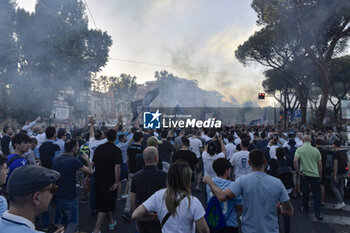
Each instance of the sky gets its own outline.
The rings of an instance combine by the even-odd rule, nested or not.
[[[182,78],[198,80],[199,87],[206,90],[215,90],[221,93],[226,101],[232,101],[231,96],[240,103],[251,101],[257,103],[258,93],[263,91],[261,84],[264,78],[262,73],[264,69],[256,63],[245,67],[235,58],[234,53],[238,46],[248,39],[251,34],[260,29],[256,26],[256,14],[250,6],[252,0],[104,0],[86,0],[91,13],[86,9],[90,28],[105,31],[112,37],[113,43],[109,55],[111,59],[98,75],[119,76],[122,72],[137,77],[137,83],[154,80],[154,71],[166,70],[171,73]],[[17,0],[17,6],[23,8],[33,13],[36,0]],[[141,64],[139,63],[156,64],[152,65]]]

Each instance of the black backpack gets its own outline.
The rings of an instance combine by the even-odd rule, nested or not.
[[[278,159],[277,162],[278,166],[277,173],[277,178],[279,178],[282,182],[287,190],[294,187],[293,176],[292,170],[288,164],[287,160],[283,159]]]

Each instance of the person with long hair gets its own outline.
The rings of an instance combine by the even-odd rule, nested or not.
[[[131,218],[138,221],[152,220],[158,218],[162,226],[162,232],[193,232],[197,231],[203,233],[209,233],[209,229],[204,217],[205,211],[202,205],[198,199],[191,195],[191,183],[192,171],[187,162],[181,161],[177,161],[170,166],[167,178],[167,188],[159,190],[155,193],[134,211]]]

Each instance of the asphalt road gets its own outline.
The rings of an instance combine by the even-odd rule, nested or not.
[[[344,202],[349,205],[341,210],[333,210],[334,199],[332,193],[327,193],[326,199],[326,203],[322,210],[324,217],[322,221],[316,219],[313,215],[313,207],[310,203],[310,213],[306,214],[299,211],[298,209],[301,204],[301,199],[292,200],[292,203],[295,210],[294,214],[291,219],[291,233],[350,233],[350,199],[348,195]],[[79,215],[80,223],[80,232],[92,232],[94,226],[96,221],[96,216],[92,216],[89,203],[80,204],[80,211]],[[125,205],[125,200],[117,201],[117,207],[114,213],[114,216],[118,223],[115,232],[126,233],[131,233],[135,232],[135,225],[133,221],[125,221],[122,217],[122,212]],[[193,191],[193,193],[203,204],[204,196],[203,192],[199,192]],[[108,228],[108,223],[105,221],[101,230],[102,233],[112,232]],[[280,232],[282,233],[282,220],[280,220],[281,225]],[[81,193],[81,189],[77,188],[79,194]],[[204,190],[204,185],[201,189]]]

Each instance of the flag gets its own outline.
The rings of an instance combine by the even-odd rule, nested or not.
[[[134,122],[139,114],[150,105],[151,102],[158,96],[159,92],[159,88],[155,88],[154,90],[147,92],[147,93],[143,99],[138,100],[131,103],[132,113],[133,113],[133,117],[131,122]]]
[[[133,113],[133,117],[131,122],[134,122],[136,119],[138,115],[142,110],[143,104],[142,105],[143,101],[142,99],[135,101],[131,103],[132,113]]]
[[[155,88],[154,90],[147,92],[147,94],[146,94],[142,104],[145,106],[147,106],[158,96],[159,92],[159,88]]]

